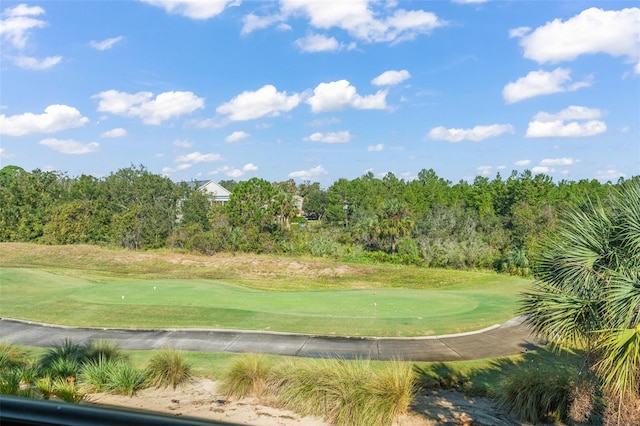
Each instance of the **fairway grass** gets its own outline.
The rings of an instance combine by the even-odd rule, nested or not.
[[[324,260],[248,255],[206,257],[168,252],[134,252],[86,246],[41,246],[26,244],[0,244],[0,316],[67,325],[104,327],[183,328],[215,328],[261,330],[349,336],[418,336],[448,334],[473,330],[504,322],[515,315],[517,295],[529,286],[529,281],[489,272],[469,272],[383,265],[346,265]]]

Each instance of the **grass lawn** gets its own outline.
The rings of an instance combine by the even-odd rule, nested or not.
[[[324,260],[248,255],[201,256],[168,252],[133,252],[86,246],[51,247],[26,244],[0,244],[0,316],[79,326],[168,328],[177,327],[231,328],[343,335],[412,336],[452,333],[477,329],[505,321],[515,315],[517,294],[529,286],[530,281],[483,271],[455,271],[384,265],[346,265]]]

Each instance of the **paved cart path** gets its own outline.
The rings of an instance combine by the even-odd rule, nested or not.
[[[199,329],[125,329],[72,327],[39,323],[5,318],[0,318],[0,342],[12,343],[30,346],[51,347],[67,339],[81,342],[104,339],[118,343],[123,350],[150,350],[169,347],[186,351],[245,353],[261,353],[292,356],[384,360],[399,359],[413,361],[449,361],[488,358],[518,354],[538,347],[543,343],[523,326],[521,318],[515,318],[503,324],[476,331],[452,335],[404,338],[372,337],[345,337],[254,331]]]

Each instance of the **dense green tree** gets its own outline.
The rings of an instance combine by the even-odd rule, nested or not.
[[[274,198],[277,194],[275,189],[267,180],[256,178],[249,179],[251,180],[241,182],[235,187],[225,208],[232,226],[239,227],[254,226],[260,231],[269,231],[275,223],[276,213],[274,209]]]
[[[111,237],[113,242],[127,248],[137,249],[142,248],[155,248],[164,246],[176,223],[178,202],[181,195],[177,185],[167,178],[151,173],[142,166],[132,167],[121,169],[107,177],[105,181],[106,189],[106,202],[112,214],[111,231]]]
[[[303,206],[303,210],[307,216],[308,215],[313,216],[318,219],[323,219],[326,210],[329,205],[329,197],[327,191],[321,190],[318,185],[318,188],[314,188],[308,191],[304,197]]]
[[[0,184],[0,239],[4,241],[36,241],[42,237],[44,226],[48,222],[50,214],[55,205],[60,202],[63,192],[63,187],[61,183],[61,175],[55,172],[36,169],[30,173],[18,168],[9,166],[9,168],[4,167]]]
[[[640,360],[640,179],[636,178],[622,186],[607,200],[594,199],[583,208],[570,210],[560,221],[556,235],[546,243],[536,264],[537,279],[534,290],[525,294],[521,311],[526,317],[526,322],[545,337],[555,342],[586,347],[588,359],[595,359],[595,366],[606,390],[621,400],[627,396],[640,396]]]

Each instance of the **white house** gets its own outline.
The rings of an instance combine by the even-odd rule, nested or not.
[[[197,189],[209,195],[209,198],[213,201],[223,203],[229,202],[231,192],[226,189],[212,180],[211,180],[207,182],[197,182]]]

